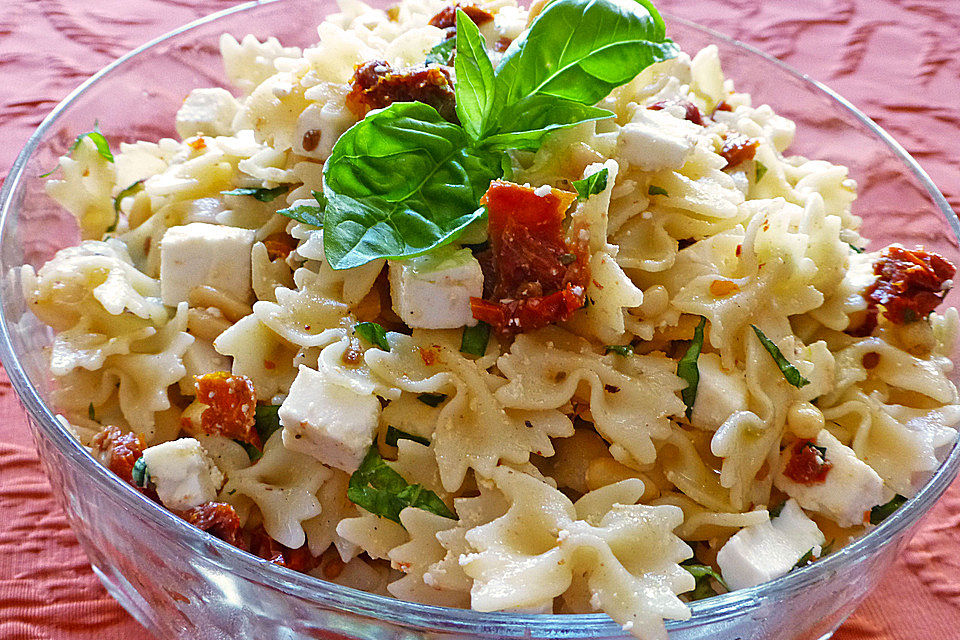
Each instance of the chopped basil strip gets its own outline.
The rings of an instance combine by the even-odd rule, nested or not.
[[[426,446],[430,445],[429,439],[403,431],[392,426],[388,426],[385,436],[385,443],[390,446],[396,447],[399,440],[404,439],[410,440]]]
[[[605,168],[600,171],[593,174],[581,180],[573,181],[573,185],[578,193],[578,200],[586,200],[592,195],[600,193],[606,188],[608,179],[608,169]]]
[[[449,397],[445,394],[439,393],[422,393],[417,396],[419,401],[431,407],[436,407]]]
[[[257,462],[263,456],[263,452],[255,447],[255,446],[247,442],[235,441],[242,446],[247,453],[251,462]]]
[[[283,216],[296,220],[300,222],[318,227],[323,227],[324,215],[326,200],[321,192],[313,191],[312,194],[317,201],[318,205],[303,204],[279,210],[277,213]]]
[[[616,353],[622,356],[630,356],[634,355],[634,348],[630,343],[625,345],[609,345],[605,346],[605,354],[612,353]]]
[[[133,195],[141,190],[146,179],[141,179],[120,191],[114,200],[114,209],[115,215],[114,220],[110,226],[105,230],[108,233],[114,232],[118,227],[121,203],[125,197]]]
[[[262,188],[239,188],[227,191],[223,191],[221,195],[247,196],[252,197],[261,202],[268,203],[285,194],[290,190],[290,185],[282,185],[272,189]]]
[[[147,488],[150,482],[150,475],[144,458],[142,456],[136,460],[132,469],[132,479],[134,484],[138,487],[143,488]]]
[[[692,575],[696,581],[696,585],[694,589],[690,594],[691,600],[699,600],[717,595],[716,591],[711,583],[711,579],[715,580],[725,589],[729,589],[722,577],[712,567],[701,564],[696,564],[693,560],[682,563],[680,566]]]
[[[456,47],[456,38],[452,37],[442,41],[436,45],[429,51],[425,60],[425,64],[431,64],[448,65]]]
[[[88,407],[88,416],[90,420],[96,420],[94,404],[91,402]]]
[[[770,518],[779,517],[785,505],[785,501],[778,504],[768,507],[768,513]]]
[[[850,248],[855,252],[859,254],[860,254],[864,253],[865,249],[857,246],[851,243],[847,243]]]
[[[827,450],[826,447],[817,446],[811,442],[809,445],[814,449],[819,452],[821,459],[825,461],[826,459]]]
[[[903,505],[909,499],[901,495],[897,495],[887,503],[873,507],[870,513],[870,523],[874,525],[878,525]]]
[[[767,172],[769,170],[765,165],[758,161],[756,161],[755,165],[755,183],[759,183]]]
[[[810,381],[803,377],[797,368],[788,361],[774,342],[767,337],[759,328],[754,325],[750,325],[764,347],[774,360],[787,382],[796,387],[800,388],[810,383]]]
[[[459,519],[435,493],[418,484],[410,484],[384,461],[374,444],[370,449],[358,469],[351,475],[346,496],[355,504],[376,515],[400,523],[399,513],[406,507],[419,508],[450,519]]]
[[[463,332],[460,349],[461,353],[482,357],[486,352],[490,334],[490,325],[482,321],[478,321],[476,325],[472,327],[465,327]]]
[[[650,185],[648,188],[648,195],[656,195],[669,196],[668,192],[664,189],[658,186]]]
[[[377,323],[371,322],[362,322],[354,325],[354,332],[359,336],[369,343],[385,351],[390,351],[390,346],[387,338],[385,329]]]
[[[93,131],[84,133],[78,136],[70,148],[70,152],[76,150],[79,146],[84,138],[89,138],[95,145],[100,156],[109,162],[114,163],[114,157],[110,149],[108,141],[99,129],[98,124],[95,123]]]
[[[704,338],[705,317],[702,317],[695,331],[694,337],[684,356],[680,359],[677,369],[677,376],[687,382],[687,387],[681,391],[681,397],[686,407],[686,417],[690,418],[696,398],[699,378],[698,360],[702,349]]]
[[[255,428],[262,442],[265,443],[274,432],[281,428],[278,413],[280,405],[258,405],[255,410]]]

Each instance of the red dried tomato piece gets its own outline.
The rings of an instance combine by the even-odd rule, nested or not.
[[[472,298],[471,305],[474,317],[489,323],[503,333],[514,333],[532,330],[566,319],[583,306],[589,275],[588,258],[585,241],[566,242],[562,222],[567,208],[576,198],[575,194],[553,189],[545,195],[537,195],[533,188],[499,180],[493,182],[480,202],[487,206],[491,244],[490,255],[483,260],[486,299]]]
[[[196,377],[197,401],[208,406],[201,414],[201,428],[206,434],[219,435],[250,444],[259,449],[263,446],[255,427],[256,395],[254,385],[250,379],[242,375],[235,375],[221,371]]]
[[[248,551],[252,554],[278,565],[300,572],[306,572],[320,565],[320,558],[313,556],[306,544],[297,549],[292,549],[281,544],[269,536],[262,526],[250,533],[249,547]]]
[[[726,135],[720,154],[727,162],[725,169],[741,164],[743,162],[752,160],[755,156],[760,141],[748,138],[742,134],[736,133]]]
[[[242,547],[240,518],[232,505],[224,503],[208,502],[185,511],[175,513],[190,524],[217,537],[234,546]]]
[[[886,249],[874,265],[874,273],[879,277],[864,293],[871,308],[883,306],[883,316],[895,324],[907,324],[927,316],[941,303],[949,289],[949,283],[957,270],[952,263],[935,253],[926,252],[921,249],[909,250],[896,246],[891,246]]]
[[[460,9],[479,27],[495,19],[492,14],[474,5],[461,5],[457,3],[445,7],[429,20],[430,25],[447,31],[449,38],[456,34],[456,21],[457,9]],[[452,34],[449,32],[452,28]]]
[[[719,111],[722,112],[733,112],[734,110],[732,106],[724,100],[718,103],[714,109],[714,113]]]
[[[93,455],[124,481],[133,484],[132,471],[135,463],[142,455],[145,445],[141,436],[132,432],[123,433],[117,426],[106,426],[93,437],[91,445],[93,450]]]
[[[268,253],[268,257],[270,261],[275,261],[279,259],[286,259],[289,255],[297,246],[297,240],[285,232],[278,232],[271,235],[264,239],[263,242]]]
[[[690,101],[677,99],[675,100],[668,100],[660,101],[649,106],[647,108],[651,110],[661,110],[674,105],[680,106],[685,109],[685,114],[684,119],[698,125],[704,126],[702,115],[698,107]]]
[[[357,66],[352,81],[352,88],[345,99],[346,105],[357,118],[363,118],[370,110],[384,108],[395,102],[421,102],[432,106],[446,119],[452,121],[456,119],[454,90],[449,68],[437,65],[422,65],[394,70],[386,61],[374,60]]]
[[[825,481],[828,473],[834,465],[826,461],[824,452],[811,440],[798,440],[792,447],[791,456],[784,469],[783,475],[796,482],[804,485],[821,484]]]

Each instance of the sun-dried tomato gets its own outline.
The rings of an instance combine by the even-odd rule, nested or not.
[[[175,513],[190,524],[217,537],[234,546],[242,547],[241,528],[240,519],[233,506],[225,503],[208,502],[191,509]]]
[[[264,239],[263,242],[268,253],[268,257],[271,262],[280,259],[286,259],[289,255],[297,246],[297,240],[285,232],[278,232],[271,235]]]
[[[704,125],[702,115],[698,107],[691,102],[686,100],[675,99],[660,101],[646,107],[651,110],[661,110],[673,106],[680,106],[684,108],[685,112],[684,119],[698,125]]]
[[[802,439],[793,444],[791,455],[782,474],[795,482],[806,485],[821,484],[825,482],[828,473],[833,467],[832,463],[826,461],[824,452],[815,445],[814,441]]]
[[[759,144],[759,140],[751,139],[742,134],[736,133],[726,135],[720,154],[727,162],[724,169],[736,166],[746,161],[752,160],[755,156]]]
[[[864,293],[870,307],[883,306],[883,316],[895,324],[906,324],[927,316],[941,303],[949,289],[949,283],[957,270],[953,264],[939,255],[918,249],[908,250],[898,246],[889,246],[874,264],[874,273],[879,277]]]
[[[235,375],[222,371],[196,377],[197,401],[208,406],[201,414],[201,428],[206,434],[219,435],[250,444],[259,449],[263,446],[255,427],[256,393],[252,381],[244,375]]]
[[[248,551],[252,554],[278,565],[300,572],[307,572],[318,566],[321,559],[312,555],[306,543],[300,548],[292,549],[281,544],[268,535],[261,525],[249,535]]]
[[[124,481],[133,484],[132,471],[135,463],[142,455],[145,445],[141,436],[132,432],[123,433],[117,426],[106,426],[93,437],[91,444],[94,456]]]
[[[462,5],[457,3],[447,6],[440,10],[429,22],[430,25],[445,30],[448,38],[456,35],[456,21],[457,9],[460,9],[479,27],[493,20],[493,15],[486,11],[474,5]]]
[[[545,195],[537,195],[533,188],[500,180],[493,182],[480,202],[487,206],[491,244],[489,257],[481,261],[481,266],[486,268],[484,274],[486,289],[490,292],[486,299],[471,298],[473,316],[490,324],[503,333],[516,333],[536,329],[568,318],[584,304],[586,287],[590,279],[586,241],[579,238],[580,234],[574,233],[575,241],[565,240],[562,222],[567,208],[577,198],[575,194],[553,189]]]
[[[345,99],[346,105],[357,118],[363,118],[370,110],[384,108],[395,102],[421,102],[432,106],[446,119],[452,121],[456,119],[455,106],[455,96],[449,68],[437,65],[422,65],[394,70],[386,61],[374,60],[357,66],[352,79],[352,87]]]

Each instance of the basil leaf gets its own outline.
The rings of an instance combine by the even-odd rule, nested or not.
[[[759,183],[767,172],[769,170],[765,165],[758,161],[756,161],[755,165],[755,183]]]
[[[95,124],[93,131],[84,133],[79,135],[69,149],[71,152],[77,149],[84,138],[89,138],[95,145],[99,155],[109,162],[113,163],[115,159],[110,149],[108,141],[99,129],[98,124]]]
[[[857,246],[851,243],[847,243],[848,245],[855,253],[860,254],[864,253],[865,249]]]
[[[648,188],[648,195],[656,195],[669,196],[668,192],[664,189],[660,187],[651,184]]]
[[[769,518],[779,517],[785,505],[785,501],[778,504],[768,507],[768,512]]]
[[[419,401],[431,407],[436,407],[449,397],[445,394],[439,393],[422,393],[417,396]]]
[[[786,359],[776,344],[767,337],[759,328],[754,325],[750,325],[754,331],[761,343],[774,360],[787,382],[796,387],[801,388],[811,382],[805,378],[800,374],[799,370]]]
[[[697,564],[692,561],[687,561],[679,565],[692,575],[696,581],[694,590],[690,594],[691,600],[699,600],[718,595],[710,581],[711,579],[715,580],[726,589],[729,589],[725,582],[719,573],[709,566],[701,564]]]
[[[290,190],[290,185],[283,185],[272,189],[262,188],[240,188],[221,192],[222,195],[247,196],[252,197],[261,202],[268,203],[285,194]]]
[[[141,179],[120,191],[114,200],[114,209],[115,215],[114,220],[106,230],[107,233],[114,232],[118,226],[119,220],[121,201],[126,197],[134,194],[140,191],[145,180],[146,179]]]
[[[322,193],[313,190],[312,195],[317,201],[318,205],[299,205],[277,211],[277,213],[300,222],[318,227],[323,227],[323,217],[326,204],[326,200]]]
[[[796,562],[792,569],[798,569],[804,567],[810,563],[815,559],[813,555],[813,548],[811,548]]]
[[[135,462],[132,469],[132,480],[134,485],[141,488],[147,488],[150,482],[150,476],[145,459],[141,455]]]
[[[898,494],[887,503],[872,507],[870,514],[870,524],[877,525],[891,515],[905,503],[908,499],[903,496]]]
[[[625,357],[634,355],[634,350],[632,345],[627,344],[625,345],[609,345],[605,346],[605,354],[610,353],[616,353],[620,355]]]
[[[382,110],[372,112],[339,138],[324,169],[326,205],[324,220],[324,251],[332,269],[345,269],[360,266],[378,258],[401,259],[420,255],[452,241],[471,223],[484,215],[477,202],[500,172],[499,157],[467,149],[470,140],[463,128],[445,121],[434,108],[422,103],[395,103]]]
[[[372,322],[362,322],[357,324],[353,328],[355,333],[369,343],[379,348],[384,351],[390,351],[390,347],[385,330],[380,324]]]
[[[587,200],[589,196],[597,194],[606,189],[608,177],[608,169],[605,168],[600,171],[580,180],[573,181],[573,185],[578,194],[578,200]]]
[[[476,325],[472,327],[465,327],[462,336],[460,351],[466,354],[482,357],[486,352],[488,342],[490,334],[490,325],[482,321],[478,321]]]
[[[400,523],[399,513],[406,507],[419,508],[447,518],[458,520],[456,516],[436,494],[418,484],[410,484],[398,473],[385,463],[374,444],[368,452],[357,471],[351,475],[346,495],[353,503],[378,516],[387,518]]]
[[[489,129],[495,93],[495,81],[493,68],[478,26],[458,7],[456,21],[456,44],[457,54],[454,64],[456,75],[456,112],[463,127],[473,140],[479,140]]]
[[[536,94],[549,94],[591,106],[609,94],[611,90],[631,80],[645,68],[653,63],[675,57],[679,51],[678,47],[665,36],[665,27],[661,16],[648,0],[618,4],[611,0],[556,0],[546,6],[527,31],[507,49],[497,69],[497,99],[501,108]]]
[[[426,446],[430,445],[429,439],[403,431],[392,426],[388,426],[385,436],[385,443],[390,446],[396,447],[399,439],[405,439],[410,440]]]
[[[425,64],[431,64],[448,65],[452,56],[453,56],[456,44],[456,37],[450,37],[434,46],[428,53],[425,59]]]
[[[258,405],[255,410],[255,428],[262,442],[265,443],[274,432],[281,428],[278,413],[280,405]]]
[[[556,130],[573,126],[586,122],[613,117],[613,112],[550,95],[535,95],[524,98],[502,109],[499,126],[493,134],[483,139],[481,143],[485,148],[500,150],[514,149],[527,150],[535,150],[540,147],[546,135]]]
[[[677,376],[687,382],[687,387],[681,391],[681,397],[686,407],[686,417],[690,418],[696,398],[699,378],[698,360],[702,349],[704,338],[705,317],[702,317],[695,331],[693,340],[684,355],[678,363]]]
[[[252,463],[255,463],[263,457],[263,452],[250,443],[236,440],[235,441],[243,447]]]

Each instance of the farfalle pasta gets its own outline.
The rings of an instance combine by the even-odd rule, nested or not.
[[[525,9],[508,0],[450,5],[441,0],[405,0],[386,12],[352,1],[318,27],[319,43],[305,49],[225,35],[220,47],[233,89],[198,89],[187,96],[175,122],[180,138],[120,145],[115,154],[98,128],[79,137],[48,182],[48,194],[76,216],[83,241],[22,275],[29,308],[55,332],[49,354],[60,417],[105,465],[180,516],[256,556],[340,584],[424,604],[540,614],[602,611],[640,640],[666,639],[665,621],[690,616],[686,602],[777,577],[822,557],[870,528],[917,492],[956,440],[960,411],[950,358],[959,323],[956,310],[934,311],[952,284],[953,264],[920,248],[867,249],[852,208],[857,188],[844,167],[788,154],[795,124],[733,89],[713,46],[688,56],[666,37],[662,19],[647,2],[556,0]],[[599,23],[597,42],[575,36]]]

